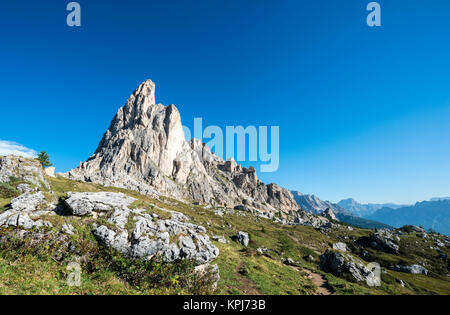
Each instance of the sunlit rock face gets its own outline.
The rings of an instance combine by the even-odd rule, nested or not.
[[[258,178],[254,168],[245,168],[232,161],[226,161],[214,155],[206,145],[195,139],[185,141],[180,113],[174,105],[164,106],[155,102],[155,84],[148,79],[140,85],[129,98],[125,106],[120,108],[113,119],[109,128],[103,137],[94,155],[75,169],[66,174],[69,178],[135,190],[148,195],[164,195],[183,200],[199,202],[206,205],[234,207],[245,203],[248,207],[267,212],[295,213],[299,208],[289,191],[273,184],[265,185]]]

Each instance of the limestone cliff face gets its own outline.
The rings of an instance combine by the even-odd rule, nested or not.
[[[19,178],[19,180],[29,182],[39,187],[48,189],[49,185],[45,179],[44,174],[44,170],[41,165],[40,162],[35,159],[30,158],[26,158],[19,156],[10,155],[8,156],[0,156],[0,183],[5,182],[9,182],[11,177]]]
[[[290,192],[274,184],[266,185],[259,180],[254,168],[245,168],[232,161],[225,161],[213,154],[206,145],[195,139],[185,141],[179,110],[174,105],[166,106],[155,103],[155,84],[148,79],[140,85],[130,97],[125,106],[119,109],[110,126],[100,143],[94,155],[66,175],[71,178],[135,190],[145,194],[156,195],[162,194],[179,199],[196,201],[207,205],[232,207],[243,205],[264,211],[294,213],[299,207]]]

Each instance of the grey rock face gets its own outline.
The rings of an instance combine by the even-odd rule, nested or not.
[[[40,163],[35,159],[30,158],[26,158],[18,156],[11,155],[9,156],[0,156],[0,182],[8,182],[10,179],[10,177],[15,177],[23,181],[29,182],[37,186],[41,187],[43,185],[48,188],[49,186],[44,177],[44,171]]]
[[[328,201],[324,201],[314,195],[306,195],[301,193],[297,191],[291,191],[295,200],[300,206],[303,210],[313,214],[320,215],[325,215],[325,210],[329,209],[334,213],[338,213],[338,210],[344,210],[338,208],[340,207]]]
[[[330,272],[337,276],[342,276],[343,274],[347,274],[351,276],[355,281],[359,282],[364,281],[370,286],[374,286],[379,285],[379,280],[374,273],[370,270],[360,261],[356,258],[349,254],[341,252],[337,252],[330,250],[326,250],[325,253],[320,256],[319,268],[326,272]]]
[[[36,193],[28,192],[27,192],[16,198],[11,201],[11,206],[13,210],[18,211],[35,211],[38,206],[44,203],[45,199],[43,194],[40,191]]]
[[[67,206],[73,215],[78,216],[87,216],[91,215],[94,211],[103,212],[111,211],[117,208],[125,208],[135,201],[135,199],[124,194],[120,193],[101,192],[89,193],[86,192],[82,193],[77,193],[69,192],[68,197],[65,201]]]
[[[30,218],[29,213],[16,211],[11,209],[0,214],[0,226],[5,227],[17,227],[22,228],[28,230],[34,227],[38,228],[45,227],[50,227],[52,226],[50,222],[46,221],[39,220],[35,221]]]
[[[321,216],[317,216],[306,212],[304,211],[298,211],[295,219],[293,223],[297,225],[312,226],[316,228],[330,228],[333,226],[331,222],[326,218]]]
[[[205,264],[215,259],[219,254],[219,250],[211,242],[204,227],[192,224],[186,216],[181,213],[166,210],[159,208],[160,211],[166,211],[171,215],[171,219],[159,219],[158,215],[148,213],[143,209],[130,210],[126,206],[122,205],[122,207],[116,207],[107,219],[109,223],[115,225],[115,229],[113,230],[104,225],[98,227],[93,231],[93,235],[101,245],[111,248],[131,257],[142,259],[150,259],[156,256],[164,262],[170,262],[183,259],[193,260],[198,264]],[[131,234],[124,227],[130,223],[132,219]],[[123,200],[123,196],[116,196],[115,200]],[[102,210],[97,210],[94,206],[93,211],[104,211]]]
[[[248,246],[249,242],[249,237],[248,233],[240,231],[237,234],[237,239],[240,244],[246,247]]]
[[[389,230],[379,230],[374,233],[371,237],[371,246],[375,249],[383,251],[387,253],[397,254],[399,250],[399,245],[395,243],[399,240],[398,236],[394,236]]]
[[[69,235],[73,235],[74,233],[74,227],[70,224],[65,223],[65,225],[64,223],[61,229],[61,232]]]
[[[427,234],[426,233],[425,229],[422,228],[418,226],[412,225],[411,228],[414,232],[419,233],[423,233]]]
[[[30,229],[34,226],[34,221],[30,219],[28,215],[26,214],[15,213],[9,217],[4,225],[4,226],[8,226],[21,227],[25,229]]]
[[[421,274],[426,275],[428,274],[428,270],[422,266],[415,264],[413,265],[408,266],[398,265],[391,268],[391,269],[395,271],[413,274]]]
[[[9,226],[17,227],[25,229],[30,229],[34,227],[38,228],[45,227],[51,227],[51,224],[49,222],[40,220],[35,221],[29,217],[37,217],[47,212],[43,211],[38,211],[40,206],[45,204],[45,199],[41,191],[36,193],[32,192],[27,192],[16,198],[11,201],[11,207],[5,211],[0,214],[0,226],[5,227],[11,227]]]
[[[19,192],[23,194],[24,193],[33,191],[32,190],[32,188],[27,184],[20,184],[16,187]]]
[[[334,244],[333,245],[333,249],[336,250],[340,251],[345,252],[347,251],[347,247],[345,243],[339,242]]]
[[[328,208],[324,211],[323,216],[330,220],[339,221],[332,210],[329,208]]]
[[[248,200],[247,206],[261,211],[274,213],[280,210],[285,213],[296,212],[299,208],[290,192],[274,184],[266,185],[259,181],[254,168],[244,168],[232,160],[225,161],[211,153],[206,145],[195,139],[189,142],[185,140],[179,111],[174,105],[164,106],[155,102],[155,84],[148,79],[138,87],[130,97],[125,106],[119,109],[93,156],[77,168],[65,175],[69,178],[136,190],[144,194],[153,195],[163,194],[178,199],[193,200],[206,205],[233,207],[242,203],[242,200]]]

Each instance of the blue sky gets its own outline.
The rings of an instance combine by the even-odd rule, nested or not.
[[[409,203],[434,197],[450,195],[450,39],[450,2],[446,0],[399,0],[379,1],[382,9],[382,28],[368,28],[366,21],[368,0],[284,1],[250,0],[79,1],[82,8],[82,28],[69,28],[66,24],[66,6],[69,1],[2,1],[0,5],[1,62],[0,81],[0,139],[19,143],[37,151],[46,150],[59,171],[67,171],[92,154],[115,113],[139,83],[148,78],[157,83],[157,101],[166,104],[176,104],[181,112],[184,125],[192,126],[194,117],[202,117],[205,125],[275,125],[280,126],[280,167],[277,173],[261,174],[262,180],[334,201],[349,197],[365,202],[388,202]]]

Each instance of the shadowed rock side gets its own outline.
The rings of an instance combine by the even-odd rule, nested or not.
[[[130,97],[125,106],[119,109],[93,156],[76,168],[65,175],[73,179],[130,189],[149,195],[164,195],[184,200],[199,202],[206,205],[231,207],[242,206],[273,213],[281,211],[285,214],[294,214],[300,209],[290,192],[274,184],[266,185],[259,180],[254,168],[244,168],[232,160],[225,161],[213,154],[206,145],[195,139],[185,141],[179,110],[174,105],[166,106],[155,103],[155,84],[148,79],[138,87]]]

